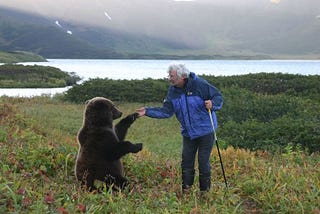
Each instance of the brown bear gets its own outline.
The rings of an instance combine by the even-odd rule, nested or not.
[[[128,180],[125,177],[122,163],[120,159],[123,156],[129,153],[136,153],[142,150],[142,144],[133,144],[128,141],[124,141],[128,129],[133,122],[137,119],[138,115],[137,113],[130,114],[114,126],[113,125],[113,120],[120,118],[122,116],[122,112],[117,109],[111,100],[101,97],[96,97],[87,101],[86,100],[83,120],[83,124],[78,133],[78,143],[80,144],[75,167],[75,173],[77,178],[89,191],[96,190],[94,183],[95,180],[106,182],[107,187],[113,184],[118,188],[123,188],[128,184]]]

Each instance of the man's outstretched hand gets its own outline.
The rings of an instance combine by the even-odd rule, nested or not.
[[[145,115],[146,111],[145,107],[142,107],[136,110],[137,114],[138,112],[138,117],[141,117]]]

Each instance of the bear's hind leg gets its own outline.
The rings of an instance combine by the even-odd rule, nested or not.
[[[94,185],[94,179],[95,181],[94,175],[93,175],[87,171],[86,171],[84,175],[82,176],[81,181],[81,186],[86,188],[87,190],[91,192],[97,190],[97,189]]]
[[[113,189],[113,190],[124,189],[129,183],[128,179],[127,179],[124,177],[120,175],[107,175],[106,180],[106,186],[108,190],[112,185]]]
[[[128,187],[129,182],[128,179],[122,176],[118,176],[117,178],[116,176],[116,183],[115,181],[116,186],[120,187],[118,188],[124,189],[127,185]]]

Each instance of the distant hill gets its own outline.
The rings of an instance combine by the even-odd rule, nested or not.
[[[292,59],[296,58],[305,59],[319,59],[320,51],[320,38],[317,31],[319,23],[314,20],[308,20],[298,15],[295,19],[291,19],[289,24],[272,25],[280,20],[273,17],[266,18],[259,20],[252,20],[236,11],[227,25],[220,21],[207,31],[199,31],[200,35],[195,44],[177,39],[165,39],[161,37],[152,37],[137,33],[131,33],[72,22],[59,22],[53,18],[39,16],[7,9],[0,8],[0,51],[28,51],[49,58],[99,58],[103,59],[110,58],[164,59],[262,59],[283,58]],[[262,25],[253,25],[260,20]],[[237,17],[243,17],[239,22]],[[293,26],[292,20],[297,20]],[[307,25],[304,23],[312,23]]]
[[[167,41],[156,40],[145,36],[130,35],[119,32],[87,26],[74,25],[71,23],[64,23],[65,29],[56,25],[54,20],[10,10],[0,9],[0,50],[11,51],[29,51],[43,56],[47,58],[166,58],[170,50],[185,48],[179,44],[174,44]],[[72,25],[72,33],[65,30]],[[173,55],[169,57],[180,57]]]
[[[18,51],[8,52],[4,52],[0,51],[0,63],[8,63],[27,62],[41,62],[46,61],[46,59],[39,55],[28,52]]]
[[[68,34],[53,25],[50,20],[44,18],[16,12],[8,10],[0,10],[0,49],[7,51],[29,51],[43,56],[47,58],[98,58],[103,56],[108,57],[115,55],[111,49],[102,49],[97,47],[89,42],[77,37]]]

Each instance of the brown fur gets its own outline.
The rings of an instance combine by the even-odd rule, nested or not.
[[[85,106],[83,124],[78,133],[78,141],[80,145],[76,161],[75,172],[77,179],[90,190],[96,189],[94,183],[95,179],[106,182],[107,186],[113,184],[121,188],[127,185],[128,181],[124,176],[124,170],[120,158],[129,152],[136,153],[142,149],[142,144],[133,144],[128,141],[124,141],[124,138],[130,125],[137,119],[137,113],[132,114],[123,119],[114,127],[113,124],[113,120],[122,117],[122,112],[117,109],[111,100],[101,97],[96,97],[86,102]]]

